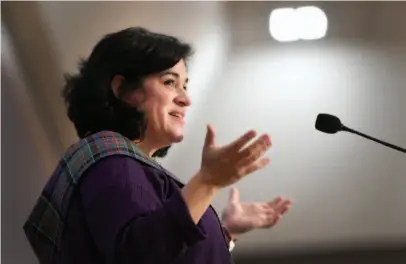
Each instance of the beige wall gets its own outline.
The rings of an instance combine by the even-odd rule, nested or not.
[[[2,26],[2,61],[1,96],[2,112],[1,116],[2,122],[1,128],[2,154],[2,183],[1,196],[2,218],[2,263],[35,263],[33,253],[23,235],[22,226],[37,197],[49,174],[55,165],[59,154],[58,149],[53,145],[54,141],[48,137],[46,127],[39,117],[37,109],[25,77],[21,70],[21,64],[17,57],[10,42],[10,37]]]

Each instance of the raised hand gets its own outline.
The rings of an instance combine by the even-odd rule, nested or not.
[[[238,181],[247,175],[264,167],[270,162],[269,158],[263,157],[264,153],[271,147],[270,137],[266,134],[263,135],[250,144],[247,143],[256,137],[256,131],[250,131],[246,133],[238,139],[231,143],[225,146],[216,146],[215,141],[215,133],[213,127],[208,125],[205,141],[202,154],[202,158],[201,171],[203,172],[205,184],[209,184],[221,188],[228,186]]]
[[[258,228],[270,228],[277,224],[282,216],[286,213],[292,204],[291,200],[280,197],[275,198],[274,200],[262,203],[252,203],[240,202],[238,190],[233,187],[230,192],[229,201],[222,214],[222,221],[224,225],[234,237]]]

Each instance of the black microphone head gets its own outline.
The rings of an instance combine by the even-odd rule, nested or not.
[[[323,114],[323,113],[318,115],[316,120],[315,127],[318,130],[325,133],[332,134],[336,133],[339,131],[341,131],[343,126],[339,118],[335,116],[328,114]]]

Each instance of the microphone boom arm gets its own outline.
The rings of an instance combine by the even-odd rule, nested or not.
[[[357,131],[353,129],[347,127],[343,125],[341,129],[341,131],[344,131],[359,135],[360,136],[371,140],[386,146],[396,150],[400,151],[404,153],[406,153],[406,149],[404,149],[400,147],[394,145],[383,141],[372,137]]]

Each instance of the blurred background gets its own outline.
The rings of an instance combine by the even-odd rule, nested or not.
[[[215,126],[220,144],[229,142],[250,128],[272,134],[273,147],[269,154],[273,164],[236,184],[242,199],[248,201],[265,201],[281,195],[294,199],[295,203],[291,210],[274,229],[255,231],[240,238],[234,251],[236,263],[336,263],[406,263],[406,155],[350,134],[327,135],[314,130],[314,123],[318,113],[330,113],[338,116],[348,126],[400,146],[406,147],[406,18],[406,2],[307,2],[292,2],[1,2],[1,116],[2,120],[1,245],[3,263],[22,264],[38,263],[23,234],[22,226],[49,176],[65,149],[77,140],[73,126],[66,116],[61,94],[64,72],[75,72],[79,58],[88,56],[94,45],[105,34],[133,26],[142,26],[154,31],[174,35],[193,44],[196,52],[190,64],[190,94],[193,104],[187,117],[186,134],[184,142],[172,148],[162,163],[186,182],[199,167],[200,155],[207,122]],[[269,33],[269,17],[272,10],[279,7],[294,7],[313,4],[323,9],[329,21],[326,38],[310,41],[276,42]],[[214,206],[220,212],[228,197],[228,190],[224,190],[215,200]]]

